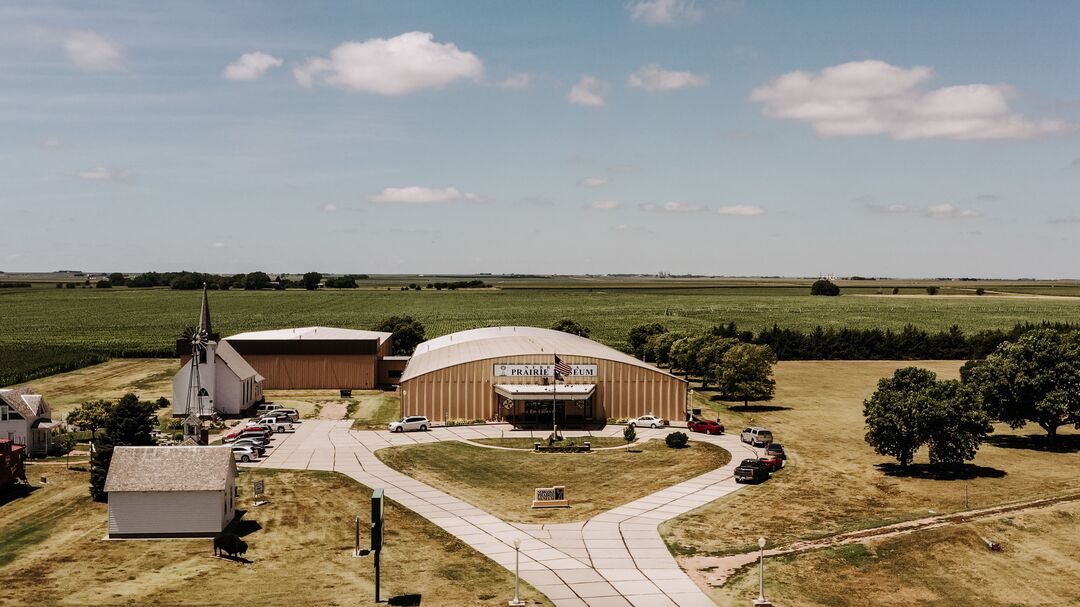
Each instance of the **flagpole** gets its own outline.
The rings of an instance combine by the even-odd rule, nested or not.
[[[555,421],[556,417],[555,411],[556,405],[556,393],[557,379],[558,375],[557,370],[558,358],[557,353],[554,353],[552,384],[553,391],[552,408],[553,434],[554,438],[558,441],[557,429]]]

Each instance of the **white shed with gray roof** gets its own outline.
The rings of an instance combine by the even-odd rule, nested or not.
[[[226,446],[172,447],[139,447],[121,446],[114,449],[105,487],[108,497],[108,526],[110,538],[179,537],[214,536],[222,531],[235,517],[236,481],[237,472],[231,448]]]

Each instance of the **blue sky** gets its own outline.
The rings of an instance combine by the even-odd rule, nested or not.
[[[147,3],[8,3],[0,7],[0,201],[0,269],[8,271],[89,270],[306,271],[389,273],[587,273],[665,272],[737,275],[811,275],[1077,277],[1073,262],[1080,237],[1080,36],[1080,4],[1061,3],[793,3],[669,0],[625,2]]]

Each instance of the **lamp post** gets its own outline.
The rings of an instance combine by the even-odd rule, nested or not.
[[[759,597],[753,601],[754,607],[772,607],[772,603],[765,598],[764,593],[763,561],[764,553],[764,548],[766,544],[766,539],[762,536],[758,541],[759,551]]]
[[[521,600],[519,592],[519,567],[520,553],[521,539],[517,538],[513,542],[515,550],[515,591],[514,598],[508,602],[509,607],[521,607],[525,605],[524,601]]]

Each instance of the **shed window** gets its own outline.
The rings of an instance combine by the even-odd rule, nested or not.
[[[7,405],[2,405],[0,408],[0,421],[9,421],[9,409]]]

